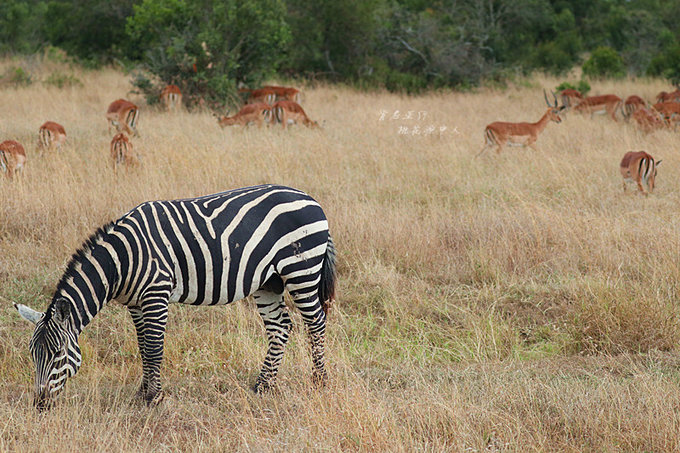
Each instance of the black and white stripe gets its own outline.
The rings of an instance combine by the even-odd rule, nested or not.
[[[119,219],[96,232],[73,257],[58,286],[51,305],[37,326],[32,343],[33,356],[45,355],[41,363],[53,362],[53,369],[63,357],[55,352],[45,332],[63,326],[76,337],[109,300],[114,299],[128,307],[136,328],[143,365],[143,378],[139,393],[149,404],[162,398],[159,374],[169,302],[198,305],[222,305],[252,295],[264,322],[269,344],[264,364],[255,386],[255,391],[268,390],[274,383],[292,323],[283,300],[284,289],[289,292],[305,323],[312,344],[313,380],[321,382],[325,381],[324,350],[327,303],[333,299],[335,280],[335,251],[325,215],[318,203],[305,193],[288,187],[265,185],[239,189],[199,198],[143,203]],[[69,308],[60,323],[44,321],[60,306]],[[51,385],[46,370],[38,369],[39,394]],[[69,341],[64,341],[68,349],[77,349]],[[58,376],[60,389],[65,379]]]

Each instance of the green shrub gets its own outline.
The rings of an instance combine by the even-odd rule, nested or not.
[[[0,80],[2,85],[9,85],[17,87],[20,86],[27,86],[33,83],[32,76],[26,70],[21,67],[9,67],[5,72]]]
[[[651,61],[647,71],[648,75],[664,77],[670,81],[673,85],[680,85],[680,45],[676,44],[655,56]]]
[[[626,75],[623,59],[615,50],[609,47],[604,46],[598,48],[593,51],[591,57],[583,64],[583,74],[592,78],[622,78]]]
[[[73,75],[56,72],[49,75],[45,81],[43,81],[43,84],[49,86],[54,86],[58,88],[71,87],[82,87],[83,85],[82,81]]]
[[[578,83],[574,84],[567,81],[563,82],[554,89],[558,92],[567,89],[573,89],[578,90],[585,97],[591,88],[589,83],[586,80],[582,79]]]

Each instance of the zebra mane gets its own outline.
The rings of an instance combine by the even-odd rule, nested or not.
[[[115,224],[114,222],[110,222],[99,228],[85,240],[72,256],[57,286],[54,296],[56,298],[60,291],[62,289],[66,286],[69,279],[77,275],[76,268],[78,265],[83,263],[90,255],[94,248],[104,236],[110,232]],[[54,298],[50,307],[51,308],[55,300]],[[48,312],[53,311],[48,308]]]

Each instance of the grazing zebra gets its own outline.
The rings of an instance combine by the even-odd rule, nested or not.
[[[303,319],[312,344],[313,381],[319,385],[325,382],[324,354],[326,311],[334,297],[335,279],[335,251],[324,212],[316,201],[301,191],[284,186],[264,185],[244,188],[197,198],[143,203],[93,234],[73,256],[45,313],[35,311],[23,305],[14,304],[23,317],[37,324],[29,346],[36,366],[35,403],[39,409],[48,408],[51,398],[62,389],[67,378],[75,375],[82,361],[77,336],[108,301],[115,300],[127,306],[135,326],[143,365],[143,379],[137,395],[149,404],[157,404],[162,398],[160,369],[169,303],[208,305],[226,304],[253,295],[268,336],[268,350],[254,390],[260,392],[273,387],[292,324],[284,302],[284,289],[289,292]]]

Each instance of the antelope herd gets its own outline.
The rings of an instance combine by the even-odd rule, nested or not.
[[[658,93],[653,106],[638,95],[630,95],[623,101],[621,97],[611,94],[587,97],[575,89],[564,89],[559,94],[560,106],[555,92],[551,103],[544,90],[544,98],[548,108],[539,120],[533,123],[525,122],[494,122],[486,126],[484,132],[485,142],[477,157],[490,147],[496,147],[496,153],[500,153],[506,146],[526,146],[536,149],[536,143],[539,136],[550,122],[561,123],[565,112],[571,111],[592,116],[597,113],[605,113],[616,122],[618,111],[625,121],[634,121],[645,134],[664,128],[675,128],[680,122],[680,90]],[[300,104],[301,92],[296,88],[268,85],[255,89],[239,89],[246,97],[243,107],[232,116],[214,114],[220,127],[254,124],[258,126],[280,124],[284,129],[291,124],[299,124],[311,127],[318,127],[318,123],[309,118]],[[117,99],[110,104],[106,112],[109,134],[114,127],[115,133],[110,143],[110,159],[115,172],[119,166],[132,167],[140,163],[140,156],[136,152],[130,137],[139,135],[137,129],[139,109],[134,103],[124,99]],[[635,182],[639,191],[646,194],[653,192],[656,169],[660,163],[644,151],[626,153],[619,167],[624,180],[624,192],[628,182]],[[26,162],[25,148],[17,141],[7,140],[0,144],[0,170],[9,178],[22,171]],[[47,120],[38,130],[38,148],[44,150],[60,150],[68,138],[63,125]],[[159,97],[161,103],[168,112],[180,110],[182,105],[182,93],[178,85],[166,85]],[[643,185],[647,186],[646,193]]]
[[[560,92],[561,107],[557,102],[557,97],[553,92],[554,104],[550,103],[544,90],[544,97],[549,108],[540,120],[534,123],[525,123],[495,122],[487,125],[484,131],[485,142],[477,157],[490,147],[496,146],[496,152],[500,153],[505,145],[514,145],[529,146],[535,149],[535,143],[539,135],[550,121],[560,124],[563,112],[571,110],[581,114],[589,114],[591,118],[595,113],[606,114],[616,121],[618,111],[626,122],[632,119],[643,132],[648,133],[661,129],[676,128],[680,123],[680,89],[670,93],[663,91],[657,95],[655,104],[651,105],[638,95],[631,95],[624,101],[619,96],[612,94],[584,97],[579,91],[572,89],[565,89]],[[646,195],[653,192],[657,168],[661,161],[655,161],[653,157],[644,151],[635,152],[631,151],[625,154],[620,164],[620,170],[624,180],[623,187],[626,192],[627,183],[632,182],[636,183],[638,190]],[[647,186],[646,192],[643,184]]]

